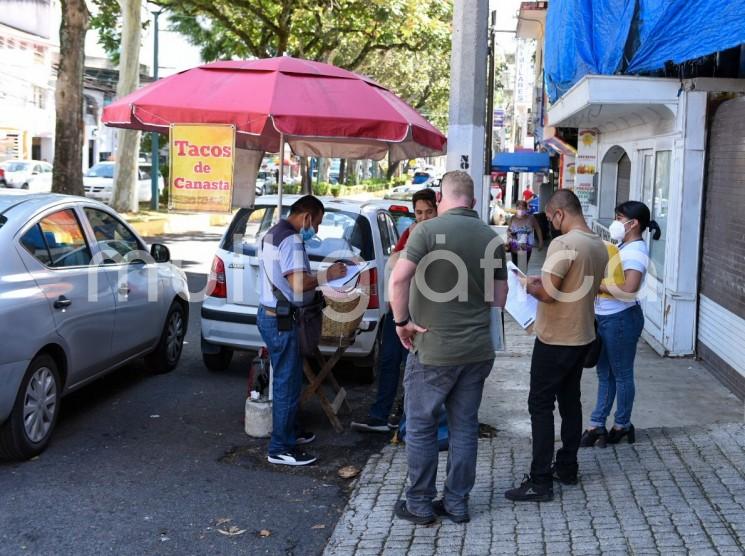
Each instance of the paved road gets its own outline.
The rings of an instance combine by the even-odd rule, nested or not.
[[[0,554],[317,554],[321,552],[348,498],[352,484],[335,476],[341,464],[363,466],[370,453],[378,451],[386,440],[349,432],[337,436],[326,422],[318,406],[311,405],[304,414],[306,424],[320,436],[312,448],[322,457],[318,466],[302,469],[277,468],[265,462],[265,441],[251,439],[243,433],[243,408],[250,355],[236,356],[228,372],[212,374],[202,366],[199,348],[199,306],[192,304],[187,344],[180,364],[172,374],[151,377],[140,363],[132,364],[65,398],[56,434],[49,449],[37,459],[23,463],[0,463]],[[187,259],[190,289],[195,292],[204,286],[217,235],[208,233],[164,238],[176,259]],[[350,368],[344,378],[356,416],[362,417],[372,388],[355,382]],[[232,537],[217,532],[232,527],[246,532]],[[271,536],[261,537],[260,530],[269,530]]]

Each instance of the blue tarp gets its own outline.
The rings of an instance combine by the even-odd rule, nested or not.
[[[553,103],[586,74],[612,75],[622,70],[629,75],[662,69],[667,61],[679,63],[730,48],[745,43],[745,0],[550,0],[548,8],[545,41],[545,77],[547,94]],[[623,69],[623,55],[628,42],[631,57],[627,68]]]
[[[634,13],[636,0],[550,0],[548,8],[545,41],[545,74],[547,94],[552,102],[561,96],[586,74],[614,74],[619,68]]]
[[[550,158],[548,153],[524,151],[526,152],[501,152],[496,154],[492,161],[492,171],[509,172],[544,172],[549,170],[550,166]]]
[[[660,14],[660,0],[648,0],[643,3],[643,11],[641,15],[654,22],[653,28],[644,33],[644,26],[640,30],[640,45],[629,64],[627,73],[637,73],[662,69],[667,61],[679,63],[737,46],[745,42],[745,0],[667,0],[664,13]]]

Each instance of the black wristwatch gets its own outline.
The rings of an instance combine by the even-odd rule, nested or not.
[[[411,320],[410,317],[406,317],[406,319],[402,321],[398,322],[394,321],[395,326],[400,327],[406,326]]]

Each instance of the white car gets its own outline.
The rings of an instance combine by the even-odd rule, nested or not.
[[[2,163],[3,174],[6,187],[28,190],[32,192],[50,192],[52,187],[52,165],[46,162],[31,160],[9,160]]]
[[[113,199],[113,190],[115,166],[115,162],[111,161],[100,162],[88,169],[84,175],[83,184],[86,197],[92,198],[110,205]],[[151,165],[148,163],[138,163],[138,170],[137,182],[138,194],[138,202],[143,203],[149,202],[152,198],[151,173]],[[162,176],[158,176],[158,182],[159,194],[162,195],[164,188],[164,181]]]
[[[213,261],[210,280],[216,287],[204,300],[201,309],[201,345],[204,364],[211,370],[221,370],[228,367],[234,350],[256,351],[264,345],[256,324],[256,317],[259,304],[259,260],[257,256],[257,241],[271,226],[277,203],[277,196],[263,196],[253,208],[239,210],[222,238]],[[388,306],[384,298],[385,265],[399,237],[394,220],[388,210],[374,203],[330,198],[322,198],[326,211],[317,235],[305,244],[313,270],[327,267],[332,261],[323,260],[333,252],[335,259],[356,256],[373,263],[370,272],[370,299],[360,327],[362,331],[345,354],[360,366],[374,370],[378,354],[381,323]],[[288,215],[290,205],[298,199],[299,195],[285,195],[282,216]],[[321,352],[330,353],[336,349],[331,346],[321,346]]]
[[[112,208],[86,198],[52,194],[33,194],[12,190],[0,191],[0,250],[3,254],[0,277],[0,458],[25,459],[40,453],[50,441],[58,416],[62,397],[136,358],[144,357],[146,366],[153,372],[162,373],[173,370],[178,364],[188,323],[189,295],[185,273],[171,263],[168,248],[160,244],[147,245]]]

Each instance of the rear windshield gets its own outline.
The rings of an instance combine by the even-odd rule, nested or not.
[[[327,209],[316,236],[306,243],[306,250],[310,260],[321,261],[329,257],[338,258],[359,257],[366,261],[374,260],[374,249],[369,221],[362,215],[340,210]],[[229,251],[237,251],[249,256],[254,256],[257,252],[257,240],[270,228],[276,207],[272,206],[260,206],[253,209],[241,209],[235,216],[222,247]],[[283,207],[282,218],[289,214],[289,207]]]
[[[395,210],[388,211],[389,212],[394,221],[398,233],[400,237],[406,229],[412,225],[415,221],[415,217],[414,213]]]
[[[114,164],[96,164],[87,171],[85,175],[88,177],[94,177],[113,178],[114,172]]]

